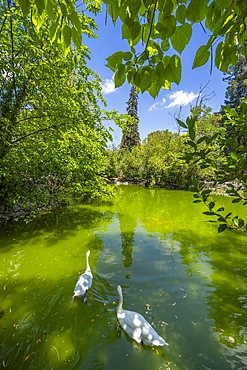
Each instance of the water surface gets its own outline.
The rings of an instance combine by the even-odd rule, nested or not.
[[[192,204],[192,194],[184,191],[167,191],[163,189],[148,189],[134,186],[118,187],[116,198],[104,205],[83,205],[45,215],[38,220],[27,225],[20,223],[0,229],[0,306],[4,313],[0,319],[0,367],[12,369],[74,369],[141,370],[164,369],[195,370],[209,369],[214,370],[247,369],[247,239],[241,233],[227,231],[218,235],[216,225],[205,221],[209,219],[202,215],[203,206]],[[116,285],[122,285],[124,298],[124,308],[140,312],[170,345],[156,350],[149,347],[138,345],[130,339],[117,327],[116,312],[118,299]],[[85,270],[85,252],[91,250],[90,263],[94,278],[86,306],[78,297],[71,305],[71,298],[78,275]],[[221,198],[222,205],[227,205],[229,199]],[[236,211],[244,212],[238,205],[234,205]]]

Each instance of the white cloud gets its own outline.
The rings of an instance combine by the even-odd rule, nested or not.
[[[155,103],[148,108],[148,111],[157,110],[161,110],[163,108],[166,101],[166,100],[164,97],[162,100],[156,103]]]
[[[116,91],[117,89],[115,87],[114,81],[112,77],[111,79],[107,79],[103,80],[102,85],[102,92],[106,94],[112,93]]]
[[[171,100],[171,102],[167,105],[164,104],[167,102],[167,98],[163,98],[162,100],[155,103],[148,108],[148,111],[159,110],[172,108],[182,106],[180,105],[185,106],[192,102],[199,95],[192,92],[186,92],[182,90],[180,90],[175,92],[168,95],[168,99]]]
[[[192,102],[195,98],[199,95],[192,92],[188,93],[189,92],[184,92],[183,90],[179,90],[169,95],[169,99],[172,100],[171,103],[164,107],[167,108],[172,108],[182,106],[180,105],[185,106]]]

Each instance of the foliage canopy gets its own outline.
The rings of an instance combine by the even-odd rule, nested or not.
[[[115,74],[115,86],[121,86],[127,78],[128,82],[139,87],[142,92],[147,90],[154,98],[162,88],[169,88],[171,83],[179,84],[182,72],[182,65],[180,55],[189,43],[193,33],[197,31],[196,25],[200,25],[208,37],[208,41],[199,47],[195,54],[193,68],[201,66],[210,60],[220,71],[227,72],[230,65],[236,63],[241,53],[246,56],[247,29],[247,3],[240,0],[147,0],[143,1],[139,0],[103,0],[107,7],[107,11],[114,23],[120,21],[122,25],[122,38],[127,39],[129,46],[129,51],[119,51],[108,57],[108,66]],[[47,16],[50,20],[50,40],[60,39],[66,53],[72,41],[77,47],[81,46],[81,32],[86,28],[84,24],[80,22],[79,15],[75,5],[76,1],[68,0],[57,1],[49,0],[45,1],[41,0],[17,0],[25,16],[31,14],[33,22],[38,30],[43,24]],[[83,0],[81,13],[84,17],[88,10],[95,14],[101,10],[101,0]]]
[[[1,60],[0,107],[0,191],[1,211],[4,213],[8,207],[13,207],[18,204],[26,208],[27,213],[50,206],[72,197],[77,198],[97,196],[106,190],[103,179],[98,175],[110,135],[103,125],[102,121],[105,117],[105,113],[98,107],[98,99],[102,100],[100,82],[99,77],[85,65],[89,52],[82,46],[65,55],[62,53],[61,44],[56,41],[52,43],[48,42],[49,37],[48,28],[44,26],[38,33],[33,31],[33,26],[29,19],[24,17],[19,8],[11,6],[9,2],[2,2],[0,12],[1,36],[0,42]]]

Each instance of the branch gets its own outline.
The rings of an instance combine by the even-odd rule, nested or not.
[[[41,116],[34,116],[28,117],[21,119],[16,122],[18,125],[18,123],[32,119],[36,119],[36,118],[38,119],[54,117],[60,118],[71,119],[71,117],[67,116],[58,116],[55,114],[46,114],[45,116],[45,114]]]
[[[155,0],[153,14],[152,12],[152,16],[150,24],[150,29],[146,44],[145,50],[141,53],[140,57],[147,52],[147,48],[151,37],[151,35],[153,28],[155,13],[158,1],[159,0]]]
[[[54,125],[44,128],[42,128],[32,132],[25,135],[24,135],[18,139],[15,140],[10,143],[12,145],[25,139],[26,138],[39,133],[50,130],[51,129],[56,128],[63,125],[65,123],[63,123]]]
[[[5,23],[7,19],[7,17],[5,17],[3,21],[0,29],[0,33],[1,33],[4,27]]]

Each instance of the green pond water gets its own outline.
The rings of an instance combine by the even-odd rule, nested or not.
[[[193,197],[190,192],[159,189],[150,189],[134,186],[116,187],[116,198],[104,205],[81,205],[45,215],[30,224],[17,223],[0,229],[0,306],[1,310],[0,325],[0,368],[17,369],[58,369],[157,370],[161,369],[196,370],[208,369],[213,370],[247,369],[247,239],[242,233],[228,231],[218,234],[216,224],[205,222],[208,218],[201,213],[205,210],[201,204],[192,204]],[[123,308],[139,312],[150,322],[158,333],[168,342],[170,346],[157,349],[137,344],[117,327],[116,310],[118,300],[117,285],[122,285],[124,300]],[[86,269],[85,254],[87,250],[92,251],[89,260],[93,275],[93,283],[88,295],[88,304],[84,304],[79,297],[71,304],[71,299],[78,275]],[[221,205],[232,207],[228,198],[220,197]],[[234,211],[243,210],[239,205],[234,205]]]

